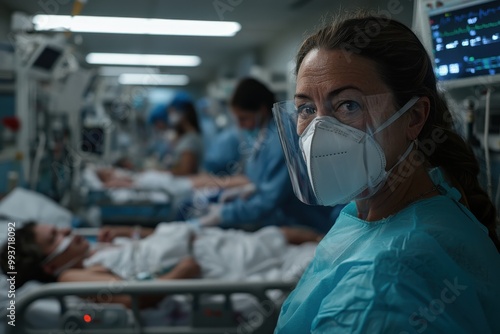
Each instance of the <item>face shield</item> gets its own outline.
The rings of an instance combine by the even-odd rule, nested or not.
[[[381,145],[375,138],[376,134],[381,132],[414,105],[418,98],[414,97],[399,110],[391,113],[394,109],[391,94],[355,97],[330,102],[320,107],[320,114],[317,107],[310,103],[300,104],[297,108],[293,101],[279,102],[274,105],[273,112],[295,194],[305,204],[331,206],[347,203],[354,199],[368,198],[378,191],[386,179],[390,171],[386,171],[386,158]],[[411,151],[413,145],[410,145],[392,168],[399,164]],[[379,134],[378,140],[385,137]]]

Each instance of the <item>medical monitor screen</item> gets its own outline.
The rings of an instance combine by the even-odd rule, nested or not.
[[[433,53],[437,78],[443,81],[489,76],[500,74],[500,0],[472,3],[453,9],[445,9],[439,12],[435,11],[430,13],[429,17],[433,44]]]
[[[105,147],[105,132],[104,128],[98,127],[84,127],[82,131],[82,136],[81,149],[84,153],[88,153],[98,155],[103,155]]]
[[[40,53],[33,63],[33,67],[36,67],[44,70],[51,71],[62,53],[61,51],[47,46]]]

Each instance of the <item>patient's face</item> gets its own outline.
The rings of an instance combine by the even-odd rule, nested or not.
[[[34,227],[35,237],[35,241],[42,251],[46,256],[52,253],[60,244],[65,236],[69,235],[71,231],[69,228],[59,228],[52,225],[44,224],[39,224]],[[48,266],[55,269],[64,265],[74,258],[81,257],[89,250],[89,244],[87,240],[81,236],[77,235],[72,240],[72,241],[65,251],[58,255],[52,260],[47,263]]]

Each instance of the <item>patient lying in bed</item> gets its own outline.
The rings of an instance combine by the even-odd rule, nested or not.
[[[131,188],[158,189],[160,185],[164,188],[172,188],[172,182],[175,186],[184,185],[194,189],[211,188],[230,188],[241,187],[249,184],[250,180],[244,175],[233,175],[229,177],[221,177],[204,173],[183,177],[175,176],[167,171],[151,170],[136,172],[119,168],[97,168],[87,167],[84,173],[84,179],[89,183],[100,189],[105,188]]]
[[[113,168],[99,168],[87,167],[84,171],[83,176],[84,184],[90,189],[96,191],[118,189],[125,192],[129,188],[154,191],[157,190],[164,191],[182,199],[183,198],[191,195],[193,188],[193,182],[188,178],[175,176],[170,173],[166,172],[152,170],[140,172],[132,172],[125,170]],[[134,200],[134,194],[130,193],[127,199]],[[123,197],[124,193],[122,191],[121,196]]]
[[[100,230],[98,237],[99,243],[93,246],[82,236],[73,233],[68,229],[62,229],[49,225],[29,223],[16,231],[16,267],[18,274],[16,278],[17,288],[29,280],[38,280],[44,282],[107,281],[157,279],[164,280],[194,278],[205,278],[235,280],[256,280],[297,279],[301,274],[313,256],[317,242],[322,236],[310,231],[299,228],[289,228],[267,227],[254,233],[232,230],[223,230],[216,228],[197,230],[184,223],[165,223],[158,225],[155,229],[143,228],[139,230],[132,227],[105,227]],[[141,307],[149,307],[160,301],[164,296],[143,296],[140,300]],[[3,245],[1,256],[2,271],[7,272],[7,245]],[[130,307],[131,301],[129,296],[113,296],[112,302],[121,303]],[[127,241],[116,243],[118,237],[134,237]]]

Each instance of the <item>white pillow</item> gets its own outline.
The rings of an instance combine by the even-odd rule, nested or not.
[[[0,216],[5,216],[2,218],[19,223],[28,220],[34,220],[55,225],[59,227],[70,227],[73,215],[70,211],[56,203],[51,199],[43,195],[33,191],[21,188],[16,188],[0,202]],[[16,228],[18,227],[16,223]]]

